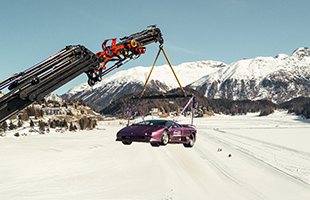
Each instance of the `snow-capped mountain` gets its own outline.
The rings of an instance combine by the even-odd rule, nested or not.
[[[63,98],[80,98],[85,101],[92,103],[96,110],[101,110],[115,100],[126,94],[136,92],[141,92],[150,71],[152,67],[137,67],[122,71],[120,71],[108,77],[103,77],[102,81],[97,83],[92,87],[85,83],[75,87],[68,91],[66,94],[62,95]],[[183,63],[173,68],[182,86],[185,86],[210,73],[217,71],[227,65],[217,61],[197,61],[199,62]],[[179,87],[177,80],[176,80],[172,71],[168,65],[164,65],[162,66],[157,66],[154,68],[146,89],[147,91],[156,90],[165,92],[173,88]]]
[[[244,59],[230,64],[216,71],[211,73],[188,85],[190,87],[211,98],[227,98],[237,100],[244,100],[248,99],[252,100],[265,99],[270,100],[274,102],[279,103],[301,96],[308,97],[310,96],[310,50],[306,47],[297,49],[290,55],[280,54],[275,57],[258,57],[251,59]]]
[[[236,100],[254,100],[265,99],[270,100],[276,103],[281,103],[301,96],[306,97],[310,97],[310,49],[306,47],[296,49],[291,55],[279,54],[274,57],[258,57],[251,59],[243,59],[228,65],[217,61],[204,61],[185,63],[173,67],[182,85],[195,89],[207,97],[214,98],[226,98]],[[143,88],[145,82],[150,71],[151,67],[136,67],[130,69],[118,72],[110,76],[103,78],[103,80],[92,87],[85,83],[75,87],[62,96],[64,98],[80,98],[87,102],[91,102],[96,110],[100,110],[107,106],[114,100],[119,98],[125,94],[136,92],[140,92]],[[146,90],[148,91],[153,90],[166,91],[179,86],[169,66],[163,65],[154,68]]]

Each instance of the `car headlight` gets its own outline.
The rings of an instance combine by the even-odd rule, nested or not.
[[[120,133],[118,132],[116,136],[117,136],[118,139],[120,137]]]

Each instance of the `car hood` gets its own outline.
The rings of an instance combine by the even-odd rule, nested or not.
[[[132,134],[140,134],[151,133],[156,131],[161,130],[165,128],[164,126],[159,126],[143,125],[132,125],[134,126],[129,126],[124,128],[119,131],[119,133],[127,134],[125,133]]]

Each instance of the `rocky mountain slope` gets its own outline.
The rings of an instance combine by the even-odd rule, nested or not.
[[[245,59],[235,62],[224,67],[215,72],[211,73],[188,85],[190,87],[210,98],[226,98],[236,100],[252,100],[265,99],[270,100],[276,103],[280,103],[301,96],[310,97],[310,50],[307,48],[298,48],[290,55],[280,54],[275,57],[258,57],[251,59]]]
[[[103,78],[102,81],[91,87],[86,83],[82,84],[71,89],[61,97],[65,99],[70,98],[79,98],[87,102],[90,102],[97,111],[101,110],[110,104],[114,100],[118,99],[125,94],[141,92],[151,68],[152,67],[136,67],[130,69],[118,72],[110,76]],[[184,63],[173,67],[177,75],[180,82],[183,87],[187,85],[209,73],[215,72],[215,71],[226,66],[224,63],[215,61],[200,61],[198,62]],[[152,73],[145,91],[160,91],[165,92],[174,88],[179,87],[178,83],[174,76],[172,71],[168,65],[164,65],[155,67]]]
[[[224,98],[234,100],[269,100],[275,103],[281,103],[299,97],[310,97],[310,50],[306,47],[296,49],[291,55],[279,54],[274,57],[258,57],[251,59],[243,59],[228,65],[221,62],[213,61],[203,61],[188,63],[184,63],[173,67],[182,85],[196,90],[207,97],[219,99]],[[80,98],[85,101],[92,103],[96,110],[100,110],[106,107],[114,100],[126,94],[137,92],[141,91],[151,67],[138,67],[118,72],[105,78],[94,86],[90,87],[85,83],[75,87],[62,96],[64,98]],[[150,91],[154,90],[161,91],[166,91],[179,86],[171,70],[168,65],[155,67],[148,85],[146,91]]]

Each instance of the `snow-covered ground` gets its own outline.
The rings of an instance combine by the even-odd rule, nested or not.
[[[249,114],[245,116],[226,116],[218,115],[208,118],[195,119],[198,132],[197,144],[191,149],[185,148],[181,145],[169,145],[162,147],[153,147],[145,143],[134,143],[128,147],[119,142],[115,142],[115,135],[122,126],[117,122],[102,122],[97,130],[59,133],[53,132],[43,135],[36,134],[28,136],[14,137],[16,131],[7,133],[7,137],[0,137],[0,199],[32,199],[145,199],[212,199],[216,200],[281,199],[310,199],[310,120],[304,120],[298,116],[288,115],[283,112],[277,112],[267,117],[258,117],[258,114]],[[182,118],[181,121],[188,123],[190,118]]]

